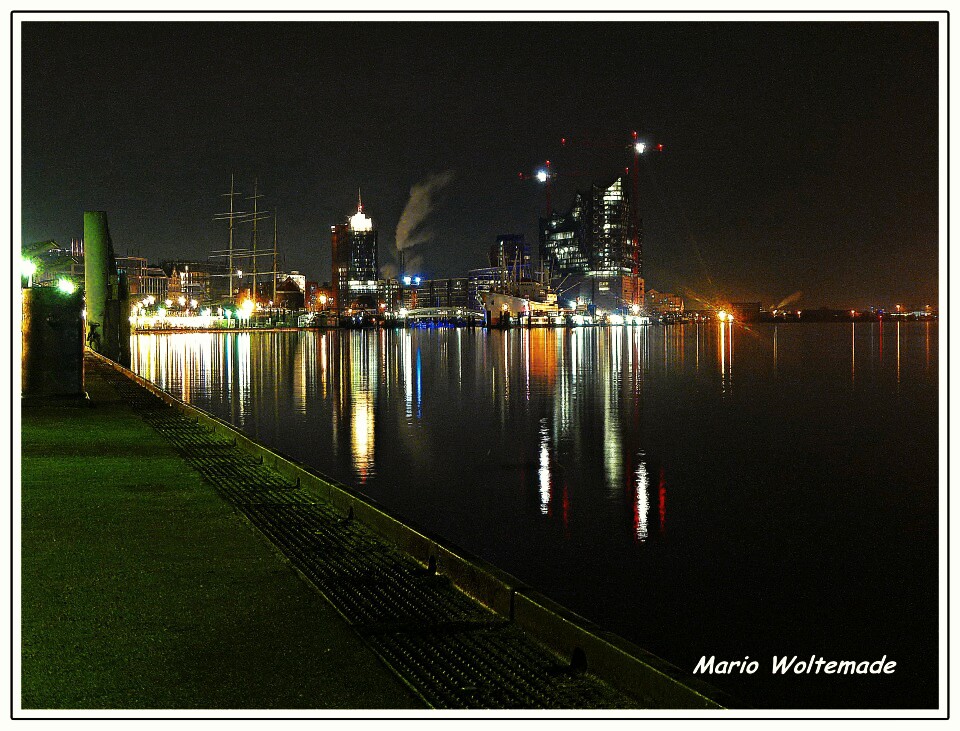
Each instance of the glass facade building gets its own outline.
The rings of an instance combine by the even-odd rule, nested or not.
[[[642,304],[642,282],[639,227],[634,231],[630,196],[623,176],[606,185],[593,184],[587,193],[577,192],[569,212],[540,219],[540,260],[553,279],[561,279],[573,298],[612,309]]]

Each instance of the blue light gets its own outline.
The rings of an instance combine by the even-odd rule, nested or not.
[[[413,278],[413,282],[415,285],[419,285],[421,282],[421,278],[418,276],[417,276]]]
[[[405,276],[404,275],[403,280],[404,285],[409,286],[411,283],[411,277],[409,276]]]

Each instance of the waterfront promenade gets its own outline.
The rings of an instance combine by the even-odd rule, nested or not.
[[[449,579],[426,569],[356,521],[347,517],[224,438],[174,409],[89,354],[85,366],[89,405],[31,404],[22,408],[22,708],[27,709],[184,709],[639,708],[659,705],[651,697],[629,696],[546,650],[513,623],[454,588]],[[693,706],[717,707],[694,691]]]
[[[384,665],[335,610],[180,456],[174,446],[134,412],[130,401],[105,379],[103,367],[88,360],[86,382],[91,406],[29,406],[22,409],[22,708],[27,709],[189,709],[418,708],[424,703]]]

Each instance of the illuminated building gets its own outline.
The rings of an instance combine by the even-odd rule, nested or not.
[[[346,224],[338,224],[331,227],[332,237],[332,271],[334,291],[334,307],[338,312],[353,311],[376,311],[378,307],[378,264],[377,231],[374,227],[372,219],[364,214],[362,203],[359,199],[357,211]]]
[[[207,261],[185,260],[169,260],[161,262],[161,267],[169,276],[168,292],[172,294],[181,293],[189,299],[196,299],[200,302],[220,301],[229,299],[229,281],[225,265]]]
[[[292,277],[288,276],[284,281],[279,284],[276,289],[276,294],[277,300],[273,305],[279,309],[292,310],[299,310],[304,308],[305,303],[304,294],[296,280]]]
[[[593,184],[588,193],[577,192],[567,215],[555,214],[540,220],[540,263],[549,269],[552,277],[563,280],[563,289],[559,294],[562,302],[577,301],[609,310],[614,310],[643,303],[643,282],[640,267],[640,236],[635,236],[631,222],[631,204],[627,188],[621,176],[606,186]]]
[[[378,301],[384,311],[395,312],[399,310],[403,305],[403,291],[399,280],[396,279],[378,280]]]
[[[133,256],[115,257],[118,273],[126,278],[129,295],[137,296],[152,295],[158,299],[164,299],[168,296],[169,284],[169,276],[159,267],[149,265],[144,257]]]
[[[307,291],[307,283],[306,276],[295,270],[294,270],[287,274],[278,272],[277,279],[278,284],[285,281],[288,278],[293,280],[299,288],[301,292],[306,293]]]
[[[666,292],[660,292],[652,288],[645,292],[644,304],[644,308],[648,313],[658,315],[678,315],[684,313],[684,304],[682,298],[678,295]]]
[[[403,306],[408,309],[435,307],[468,308],[469,282],[468,278],[450,278],[448,279],[420,280],[404,286],[403,293]]]

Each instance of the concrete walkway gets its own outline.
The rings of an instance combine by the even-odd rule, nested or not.
[[[30,405],[22,408],[22,707],[26,709],[306,709],[416,708],[424,705],[376,656],[331,606],[295,572],[264,537],[222,500],[155,430],[135,415],[109,382],[88,370],[87,384],[92,406]]]

